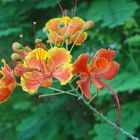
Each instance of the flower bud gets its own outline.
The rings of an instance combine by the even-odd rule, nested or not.
[[[35,44],[41,43],[42,41],[43,40],[38,38],[36,39],[35,40]]]
[[[13,61],[17,61],[21,60],[21,58],[19,54],[17,53],[13,53],[11,56],[11,58]]]
[[[24,47],[20,44],[21,43],[16,42],[14,44],[13,42],[12,48],[14,52],[20,52],[18,51]]]
[[[92,28],[94,24],[94,22],[90,20],[86,22],[85,23],[83,27],[84,30],[88,30]]]
[[[46,27],[44,27],[43,30],[44,33],[47,34],[49,33]]]
[[[65,26],[64,22],[60,22],[59,25],[59,27],[60,29]]]
[[[70,38],[70,34],[66,33],[65,35],[64,33],[64,39],[69,39]]]

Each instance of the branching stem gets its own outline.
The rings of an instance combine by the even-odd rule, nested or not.
[[[122,128],[118,127],[116,124],[111,121],[106,117],[96,110],[96,108],[95,108],[91,105],[89,103],[86,99],[82,97],[78,91],[74,88],[72,84],[69,84],[72,89],[75,90],[75,91],[80,98],[78,99],[81,99],[84,104],[99,116],[105,121],[112,126],[117,129],[123,134],[130,138],[132,139],[130,140],[140,140],[140,139],[134,136]]]

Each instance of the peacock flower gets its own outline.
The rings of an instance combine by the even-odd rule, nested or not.
[[[79,74],[80,72],[80,76],[81,80],[77,81],[77,83],[80,88],[83,92],[87,98],[90,98],[91,96],[89,88],[90,82],[91,81],[94,86],[98,89],[102,89],[104,86],[104,85],[100,83],[97,79],[98,79],[102,78],[106,80],[110,80],[114,78],[118,72],[119,66],[119,64],[113,61],[112,61],[114,57],[115,52],[113,50],[107,49],[109,50],[104,49],[100,49],[97,53],[95,57],[94,56],[92,60],[90,65],[89,63],[88,65],[89,55],[87,54],[81,54],[78,58],[73,65],[74,69],[73,70],[73,74]]]
[[[87,98],[91,98],[90,89],[90,82],[99,90],[103,89],[104,87],[110,90],[112,93],[116,102],[116,105],[118,113],[118,127],[120,123],[120,106],[118,97],[115,91],[108,85],[104,83],[101,79],[110,80],[114,78],[117,74],[119,69],[119,65],[117,62],[113,61],[115,55],[115,51],[108,49],[109,50],[104,49],[100,49],[93,58],[90,64],[88,64],[89,56],[88,54],[81,54],[78,58],[73,65],[73,74],[80,74],[80,80],[77,81],[78,86]]]
[[[42,86],[46,87],[50,87],[52,85],[53,79],[54,78],[58,79],[59,80],[61,85],[65,85],[66,84],[71,80],[72,76],[72,66],[70,63],[72,58],[70,54],[70,52],[63,48],[59,48],[55,47],[47,51],[41,48],[37,48],[30,52],[25,58],[22,65],[22,63],[17,64],[17,65],[14,70],[16,75],[21,77],[21,85],[24,91],[26,91],[30,93],[30,94],[34,94],[38,89],[38,88]],[[19,70],[23,69],[22,70],[22,71]]]
[[[67,39],[68,45],[75,42],[76,45],[80,45],[85,41],[87,37],[87,33],[85,31],[93,27],[93,22],[91,21],[86,22],[82,19],[78,17],[75,17],[71,18],[67,16],[65,16],[61,18],[56,18],[52,19],[47,22],[45,27],[48,32],[49,32],[49,36],[50,42],[55,44],[59,46],[64,40],[64,43]]]
[[[5,66],[1,69],[3,70],[0,70],[0,75],[2,75],[2,78],[0,80],[0,103],[2,103],[6,101],[12,93],[16,87],[16,81],[13,71],[8,65],[8,63],[7,65],[4,59],[2,61],[4,65]]]

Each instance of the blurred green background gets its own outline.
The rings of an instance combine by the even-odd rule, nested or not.
[[[115,60],[120,63],[120,71],[116,78],[115,78],[107,83],[115,89],[119,96],[121,104],[121,126],[135,136],[140,137],[140,1],[138,0],[79,0],[76,15],[81,17],[86,20],[93,20],[95,23],[94,28],[88,32],[89,36],[85,43],[80,47],[75,47],[73,54],[73,58],[76,58],[81,52],[85,53],[88,52],[92,57],[99,48],[109,48],[117,50]],[[44,98],[39,98],[38,95],[43,93],[45,94],[51,91],[41,88],[38,94],[32,96],[30,96],[19,88],[17,88],[8,101],[0,105],[0,140],[113,140],[115,131],[115,129],[110,126],[95,114],[90,111],[85,105],[73,97],[64,95]],[[11,46],[13,42],[18,41],[24,45],[29,45],[34,47],[33,40],[34,40],[33,25],[33,21],[37,21],[36,32],[37,37],[46,40],[45,34],[43,34],[42,29],[47,21],[52,18],[61,16],[61,12],[56,0],[0,0],[0,50],[4,53],[7,58],[9,58],[12,51]],[[107,116],[110,120],[115,122],[116,118],[116,113],[113,99],[109,91],[103,90],[99,95],[98,99],[93,104],[100,112]],[[62,6],[68,10],[68,15],[71,16],[71,12],[74,5],[74,0],[62,0]],[[120,132],[117,140],[130,140]],[[95,88],[91,86],[92,94],[96,92]],[[62,88],[59,84],[54,84],[55,87]],[[22,32],[23,37],[21,40],[19,36]],[[0,54],[0,59],[3,57]]]

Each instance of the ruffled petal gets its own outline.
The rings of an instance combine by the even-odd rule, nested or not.
[[[40,72],[36,71],[31,71],[33,72],[27,72],[22,75],[24,76],[21,76],[21,83],[22,89],[30,94],[35,94],[33,93],[37,92],[38,88],[43,85],[43,84],[45,80],[45,79],[44,75]]]
[[[61,67],[57,68],[55,72],[53,73],[53,77],[58,79],[59,81],[60,79],[60,84],[63,85],[67,84],[71,79],[73,75],[72,74],[72,65],[68,63],[66,64],[65,64]]]
[[[90,68],[89,67],[88,63],[89,55],[87,54],[81,54],[78,58],[74,63],[73,66],[73,74],[77,74],[83,72],[88,73]]]
[[[60,45],[63,41],[63,33],[62,36],[56,32],[50,32],[49,35],[50,40],[48,40],[52,43],[58,45],[56,46],[60,46]]]
[[[52,19],[47,22],[45,28],[46,26],[46,28],[49,32],[53,31],[54,32],[58,32],[59,28],[59,24],[63,21],[62,20],[61,18],[55,18],[53,19]]]
[[[78,80],[77,82],[78,86],[82,91],[87,98],[91,98],[90,89],[90,79],[86,79],[88,80]]]
[[[18,62],[14,69],[14,73],[15,75],[20,77],[21,76],[26,72],[28,71],[26,67],[24,66],[22,62]]]
[[[8,98],[12,93],[16,87],[16,81],[15,77],[13,73],[13,70],[6,64],[5,60],[2,60],[3,64],[4,62],[4,67],[2,68],[1,73],[3,76],[0,80],[0,103],[1,103],[7,100]]]
[[[98,50],[97,55],[98,58],[101,58],[102,57],[108,60],[109,62],[113,60],[115,55],[115,51],[113,50],[107,49],[109,50],[105,49],[101,48],[103,49]]]
[[[76,41],[76,45],[81,45],[87,39],[87,33],[86,32],[84,32],[79,36],[80,32],[76,32],[74,35],[70,36],[70,39],[72,42],[75,42]],[[76,40],[77,40],[77,41]]]
[[[119,70],[119,64],[117,62],[111,61],[113,62],[110,62],[107,68],[97,73],[97,76],[101,78],[104,78],[106,80],[110,80],[116,76]]]
[[[48,63],[47,67],[52,69],[53,67],[54,71],[57,67],[64,65],[66,63],[70,63],[72,58],[72,56],[71,56],[69,51],[68,51],[64,48],[59,48],[55,47],[51,49],[48,51]]]
[[[69,24],[68,29],[71,34],[73,34],[77,32],[81,31],[84,25],[85,21],[78,17],[74,17],[70,20]]]
[[[90,64],[91,68],[91,72],[94,73],[92,72],[96,72],[106,69],[108,66],[108,60],[104,58],[97,58],[96,56],[94,57],[93,58],[91,62],[91,66]]]
[[[47,55],[47,51],[41,48],[37,48],[35,49],[28,54],[25,58],[24,62],[24,66],[30,69],[37,69],[42,71],[42,70],[44,66],[45,61],[46,63]]]
[[[1,87],[1,83],[0,85],[0,103],[2,103],[6,101],[11,94],[12,93],[11,90],[10,91],[8,87]]]
[[[81,45],[87,38],[87,33],[85,32],[83,32],[77,40],[76,43],[76,45]]]

